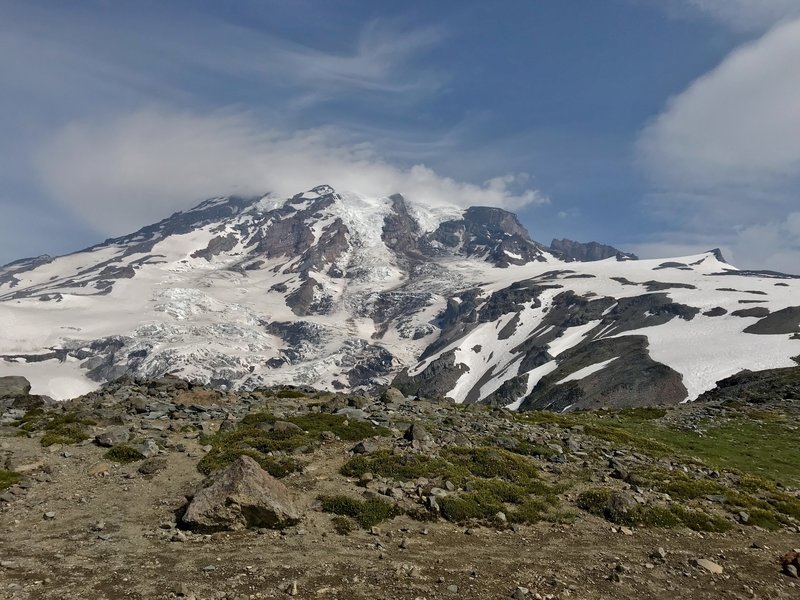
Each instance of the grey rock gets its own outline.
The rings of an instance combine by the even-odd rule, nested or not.
[[[390,387],[384,391],[380,398],[381,402],[388,404],[399,404],[405,401],[406,397],[401,391],[394,387]]]
[[[239,530],[247,528],[267,528],[280,529],[298,523],[300,516],[296,510],[285,485],[267,473],[251,457],[241,456],[218,476],[212,485],[203,489],[194,496],[181,520],[184,526],[194,530],[208,532],[227,530]]]
[[[158,454],[160,450],[156,442],[152,439],[148,438],[141,443],[135,445],[135,449],[141,453],[145,458],[149,458]]]
[[[690,560],[690,564],[695,567],[700,568],[710,573],[715,574],[722,574],[724,570],[722,566],[710,560],[703,558],[694,558]]]
[[[164,470],[167,466],[167,457],[156,456],[144,460],[140,465],[137,470],[140,474],[147,475],[152,475]]]
[[[286,421],[279,421],[281,420],[273,422],[273,429],[275,432],[288,433],[302,433],[303,429],[297,425],[293,423]]]
[[[109,448],[113,446],[127,442],[130,437],[130,433],[127,429],[121,428],[117,428],[100,433],[95,436],[95,443],[99,446]]]
[[[355,454],[367,454],[375,452],[380,448],[380,444],[376,440],[372,439],[367,439],[357,443],[351,450]]]
[[[428,433],[422,425],[418,423],[413,423],[415,424],[410,425],[404,434],[404,438],[408,441],[415,441],[422,442],[427,441],[431,439]]]
[[[17,376],[4,376],[0,378],[0,399],[13,398],[27,396],[31,389],[31,384],[25,377]]]

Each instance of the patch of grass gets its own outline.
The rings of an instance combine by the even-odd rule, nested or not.
[[[559,523],[558,513],[550,513],[551,506],[546,502],[540,499],[534,498],[528,498],[519,505],[507,512],[507,518],[510,523],[527,524],[532,524],[544,520],[552,520]]]
[[[497,512],[504,512],[511,522],[536,522],[553,506],[557,505],[561,487],[550,486],[539,478],[539,468],[535,462],[524,456],[502,449],[490,447],[469,448],[453,447],[442,451],[439,457],[416,454],[395,454],[388,450],[354,457],[342,467],[342,474],[349,477],[358,477],[367,472],[400,481],[406,481],[424,478],[431,480],[448,480],[467,491],[453,494],[437,499],[442,517],[452,522],[493,521]]]
[[[560,453],[553,448],[546,446],[536,445],[526,441],[520,441],[512,451],[518,454],[525,456],[544,458],[550,458]]]
[[[471,448],[453,447],[442,451],[442,457],[458,468],[462,468],[468,471],[473,477],[490,478],[498,478],[517,483],[524,483],[539,476],[539,468],[536,463],[527,458],[503,449],[488,447]]]
[[[67,414],[55,416],[47,421],[43,428],[45,433],[41,440],[41,445],[45,447],[55,444],[74,444],[85,440],[90,437],[85,428],[87,426],[96,425],[95,421],[88,419],[84,419],[73,413],[65,413]]]
[[[467,493],[469,494],[447,496],[438,500],[442,516],[449,521],[457,523],[464,523],[472,521],[483,521],[492,519],[499,512],[504,511],[504,505],[491,494],[483,493]]]
[[[22,475],[13,471],[6,470],[4,469],[0,469],[0,490],[6,489],[18,483],[22,480]]]
[[[364,529],[368,529],[382,522],[402,514],[401,510],[394,505],[382,499],[374,498],[363,500],[344,495],[319,496],[323,511],[345,517],[350,517]]]
[[[325,413],[314,413],[286,419],[300,427],[312,436],[318,436],[326,431],[332,432],[343,440],[350,441],[359,441],[369,437],[390,435],[390,431],[386,428],[374,425],[368,422],[349,419],[344,416]]]
[[[223,468],[242,455],[250,456],[274,477],[283,477],[302,468],[301,463],[291,458],[270,456],[274,453],[288,453],[297,451],[302,448],[311,449],[321,441],[323,432],[330,431],[345,440],[355,441],[378,435],[389,435],[389,430],[365,422],[349,421],[344,416],[321,413],[315,413],[286,419],[301,428],[301,431],[269,431],[265,425],[270,425],[278,421],[274,415],[264,412],[254,412],[245,416],[239,424],[232,429],[217,433],[204,439],[213,448],[198,464],[198,470],[207,475],[216,470]]]
[[[276,397],[283,399],[307,398],[307,396],[305,393],[298,390],[286,389],[281,389],[283,390],[278,390],[275,394]]]
[[[346,516],[336,515],[332,517],[331,521],[335,531],[340,535],[347,536],[358,528],[357,527],[353,520]]]
[[[747,522],[748,525],[757,526],[772,531],[779,530],[782,526],[782,522],[773,511],[759,509],[749,510],[749,518]]]
[[[718,516],[708,514],[698,510],[692,510],[678,506],[673,506],[670,509],[680,520],[685,526],[696,531],[724,533],[732,528],[731,524],[726,520]]]
[[[732,411],[723,422],[704,422],[705,431],[686,430],[658,422],[666,413],[662,408],[641,408],[614,411],[576,412],[562,415],[542,411],[526,413],[517,417],[523,421],[536,424],[554,424],[565,428],[577,425],[582,426],[584,433],[608,442],[619,447],[626,447],[654,457],[679,457],[685,461],[698,462],[713,468],[732,471],[793,485],[800,485],[800,463],[795,459],[797,434],[791,421],[774,412],[744,408],[739,413]]]
[[[28,410],[19,422],[15,423],[16,426],[26,431],[33,431],[35,428],[37,423],[42,419],[45,414],[44,408],[39,408]]]
[[[639,407],[620,410],[617,414],[619,418],[631,421],[639,421],[639,422],[656,420],[664,417],[667,413],[666,409],[658,407]]]
[[[96,425],[95,421],[82,417],[76,413],[53,414],[41,409],[32,409],[26,413],[18,424],[19,428],[25,432],[43,431],[44,434],[40,441],[42,446],[46,447],[56,444],[62,444],[66,445],[82,442],[90,437],[86,430],[87,426]]]
[[[198,463],[197,468],[199,472],[207,476],[226,467],[243,455],[251,457],[266,471],[274,477],[279,478],[285,477],[292,473],[302,471],[303,463],[291,457],[277,457],[269,456],[253,449],[244,449],[240,450],[234,449],[222,450],[213,447]]]
[[[611,522],[621,525],[666,528],[674,528],[682,525],[696,531],[713,532],[725,532],[732,526],[725,519],[696,510],[692,510],[679,506],[662,506],[658,505],[648,506],[639,505],[623,508],[622,503],[615,501],[615,493],[607,488],[594,488],[580,494],[577,501],[578,507],[592,514],[602,517]]]
[[[366,455],[358,455],[349,460],[341,469],[341,473],[348,477],[359,477],[367,472],[399,481],[407,481],[424,477],[430,479],[449,479],[457,485],[463,484],[470,477],[470,472],[465,468],[456,466],[444,459],[418,454],[409,454],[395,455],[391,450],[385,449]]]
[[[142,460],[146,457],[133,447],[126,444],[119,444],[109,449],[104,455],[105,459],[115,462],[125,464]]]

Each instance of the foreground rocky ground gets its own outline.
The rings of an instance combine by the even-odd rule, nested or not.
[[[406,399],[394,389],[377,398],[284,388],[228,395],[169,378],[148,382],[119,381],[79,399],[52,407],[21,389],[0,391],[0,598],[338,598],[342,599],[495,598],[800,598],[795,549],[800,548],[800,463],[799,458],[800,368],[734,377],[692,406],[564,414],[511,412]]]

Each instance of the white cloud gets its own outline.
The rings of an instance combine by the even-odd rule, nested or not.
[[[383,160],[370,145],[353,140],[335,129],[306,130],[289,134],[261,129],[251,119],[239,114],[201,115],[152,109],[109,120],[75,122],[58,133],[40,151],[38,158],[39,175],[50,196],[62,203],[88,223],[109,234],[120,234],[184,208],[202,199],[219,194],[257,194],[271,192],[285,197],[325,182],[339,189],[379,196],[400,192],[412,199],[431,204],[492,205],[511,209],[548,202],[546,197],[532,187],[526,175],[509,175],[493,178],[480,185],[458,181],[440,175],[421,163],[404,169]]]
[[[684,4],[694,9],[699,10],[716,20],[725,24],[737,30],[745,31],[762,30],[789,18],[800,15],[800,3],[796,0],[678,0]]]
[[[777,26],[757,40],[734,51],[717,67],[691,84],[686,91],[671,99],[662,113],[641,132],[637,144],[638,157],[653,186],[648,206],[655,214],[687,232],[704,236],[707,245],[727,244],[741,267],[763,265],[797,271],[800,264],[800,245],[792,233],[798,225],[796,214],[800,184],[800,79],[793,76],[800,64],[800,18]]]
[[[800,18],[774,29],[759,40],[735,51],[716,68],[696,81],[684,92],[670,101],[666,110],[644,130],[639,142],[639,149],[646,166],[657,179],[668,185],[679,183],[699,188],[758,183],[796,174],[800,161],[800,78],[792,76],[800,64]]]

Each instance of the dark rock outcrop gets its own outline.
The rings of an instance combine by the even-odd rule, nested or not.
[[[552,253],[563,260],[570,261],[588,262],[602,260],[610,258],[617,258],[617,260],[638,260],[637,256],[631,253],[625,253],[609,245],[602,244],[595,242],[582,243],[567,239],[553,239],[549,249]]]
[[[653,360],[647,351],[648,342],[646,336],[625,336],[617,338],[606,338],[578,346],[567,351],[558,357],[559,366],[554,372],[541,380],[521,405],[520,410],[549,410],[562,411],[568,408],[576,410],[595,409],[604,406],[623,408],[646,406],[657,404],[676,404],[686,399],[687,391],[679,373],[667,366]],[[604,368],[579,379],[560,383],[570,375],[582,369],[611,360]]]
[[[745,333],[768,335],[774,335],[800,333],[800,306],[788,307],[774,312],[765,316],[757,322],[744,329]]]

